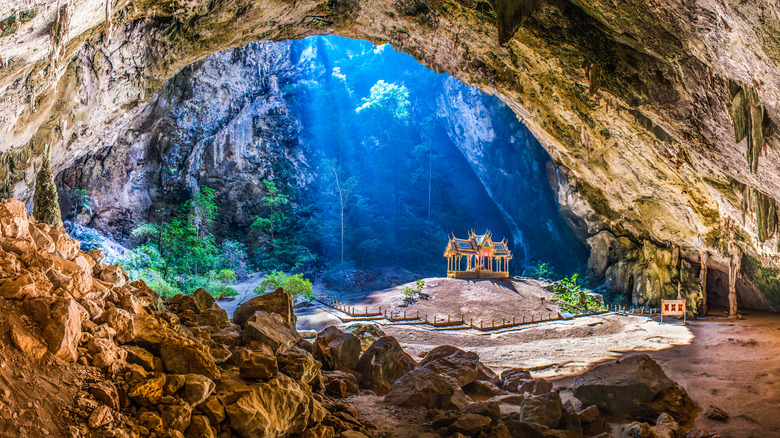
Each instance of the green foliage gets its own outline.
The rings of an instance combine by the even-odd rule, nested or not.
[[[303,298],[310,301],[315,298],[310,280],[304,278],[302,273],[291,275],[285,274],[280,271],[274,271],[263,276],[258,287],[253,291],[257,294],[263,294],[281,287],[292,294],[294,298]]]
[[[405,119],[409,117],[409,109],[410,105],[408,89],[404,86],[386,82],[380,79],[370,90],[370,96],[362,99],[362,105],[354,110],[359,113],[367,109],[375,109],[389,112],[399,119]]]
[[[261,199],[267,210],[266,215],[258,215],[250,226],[250,234],[254,238],[255,268],[262,270],[278,269],[295,271],[308,268],[315,262],[316,256],[304,243],[313,240],[308,234],[313,232],[313,228],[306,231],[306,218],[309,213],[306,209],[295,209],[289,198],[275,182],[265,180],[264,184],[267,194]]]
[[[552,280],[558,278],[558,274],[555,272],[553,267],[549,264],[545,262],[541,262],[537,261],[529,265],[524,271],[523,276],[530,278],[543,279],[548,279]]]
[[[425,286],[425,282],[422,278],[415,281],[415,287],[406,286],[401,292],[402,297],[403,296],[404,300],[407,304],[411,304],[415,302],[415,297],[417,296],[424,297],[424,294],[422,294],[422,290]]]
[[[217,275],[213,278],[222,284],[216,298],[223,298],[232,297],[238,295],[237,291],[227,286],[230,283],[236,281],[237,277],[236,273],[230,269],[221,269]]]
[[[142,279],[154,289],[166,297],[178,293],[189,293],[201,287],[218,298],[236,294],[225,284],[236,279],[236,269],[245,268],[246,250],[238,242],[226,241],[219,247],[209,229],[218,212],[215,192],[207,187],[203,187],[188,200],[172,219],[166,221],[161,219],[167,217],[167,212],[157,212],[161,218],[157,223],[142,222],[132,231],[132,235],[144,242],[124,255],[119,262],[129,274],[132,279]]]
[[[593,296],[589,295],[590,290],[584,289],[578,284],[579,274],[575,273],[569,277],[565,277],[560,281],[553,284],[552,291],[556,293],[556,300],[562,312],[568,312],[573,314],[577,314],[595,312],[605,310],[603,303],[598,302]]]

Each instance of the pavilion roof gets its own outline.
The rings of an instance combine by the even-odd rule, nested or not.
[[[444,254],[445,257],[454,256],[478,255],[481,250],[488,249],[492,256],[501,257],[512,257],[511,251],[508,248],[506,241],[494,242],[492,239],[492,235],[488,229],[485,234],[477,235],[472,230],[469,234],[469,238],[465,239],[458,238],[453,235],[450,238]]]

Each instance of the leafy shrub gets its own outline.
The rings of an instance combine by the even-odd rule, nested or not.
[[[530,278],[543,279],[552,280],[558,278],[558,274],[555,272],[553,267],[549,264],[545,262],[536,261],[529,265],[525,270],[523,276]]]
[[[238,295],[238,292],[231,288],[227,286],[230,283],[236,281],[237,277],[236,273],[232,270],[228,269],[221,269],[214,278],[220,283],[221,283],[221,287],[216,295],[216,298],[222,299]]]
[[[552,285],[552,291],[556,293],[555,299],[559,305],[561,311],[576,314],[594,312],[605,310],[603,304],[597,301],[593,296],[589,295],[590,290],[584,289],[578,283],[579,274],[575,273],[569,277],[566,277]]]
[[[276,289],[280,287],[286,290],[292,294],[294,298],[303,298],[310,301],[315,298],[312,288],[312,284],[310,280],[304,278],[302,273],[291,275],[285,274],[280,271],[274,271],[263,276],[258,287],[253,291],[257,294],[262,294]]]

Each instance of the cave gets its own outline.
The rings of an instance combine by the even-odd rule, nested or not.
[[[778,428],[775,353],[780,347],[772,330],[780,307],[780,235],[778,227],[780,140],[780,6],[767,0],[714,2],[537,0],[528,2],[406,0],[375,2],[348,0],[147,2],[74,0],[63,2],[11,2],[0,7],[0,314],[0,436],[360,437],[624,435],[753,436]],[[506,238],[515,256],[507,279],[481,281],[444,278],[443,242],[474,229]],[[661,300],[684,300],[687,319],[659,319],[653,306]],[[614,390],[627,382],[666,397],[642,402]],[[349,60],[382,65],[381,77],[362,71]],[[632,302],[617,309],[608,304],[626,294]],[[705,297],[715,312],[697,314]]]

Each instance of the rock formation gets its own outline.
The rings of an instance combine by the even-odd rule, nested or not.
[[[129,282],[120,267],[103,265],[97,252],[86,253],[60,228],[41,223],[27,215],[20,201],[6,200],[0,203],[0,234],[0,333],[9,333],[0,339],[0,435],[12,437],[295,437],[378,437],[381,433],[363,413],[342,398],[353,396],[378,399],[374,394],[384,394],[382,405],[426,408],[426,424],[415,423],[420,435],[454,437],[596,436],[610,430],[601,410],[620,416],[622,421],[651,421],[631,423],[626,428],[681,434],[682,428],[672,419],[687,420],[694,405],[683,389],[667,378],[659,366],[645,355],[632,356],[618,364],[604,364],[580,377],[573,392],[584,404],[580,413],[544,380],[532,378],[526,369],[507,370],[500,379],[473,354],[448,345],[432,349],[418,365],[392,337],[381,337],[362,354],[358,337],[331,327],[320,332],[313,344],[301,339],[290,321],[291,295],[283,290],[259,297],[249,307],[259,309],[240,326],[228,320],[226,313],[202,288],[191,295],[178,295],[164,302],[141,281]],[[519,406],[521,410],[502,415],[501,404]],[[487,402],[475,402],[470,395],[487,398]],[[724,415],[712,408],[712,417]]]
[[[726,273],[728,256],[719,227],[728,218],[739,224],[738,243],[752,269],[746,269],[744,289],[760,289],[772,309],[780,302],[780,293],[770,285],[777,262],[777,235],[772,233],[773,209],[759,208],[743,219],[745,186],[757,192],[770,207],[780,196],[780,184],[774,164],[778,162],[777,104],[780,91],[779,6],[768,0],[720,3],[708,0],[694,4],[633,0],[619,4],[607,1],[533,2],[522,14],[501,2],[294,2],[194,2],[176,7],[164,2],[127,3],[81,0],[61,5],[48,4],[18,5],[6,9],[0,47],[0,81],[5,91],[1,101],[4,194],[28,199],[35,171],[47,144],[61,144],[52,153],[54,172],[89,152],[145,136],[144,126],[124,130],[148,110],[163,83],[187,65],[216,51],[258,40],[278,40],[331,33],[378,42],[389,42],[427,65],[501,97],[519,115],[554,158],[558,173],[566,175],[578,216],[599,219],[589,225],[663,247],[678,244],[683,258],[697,263],[699,250],[711,250],[710,267]]]

